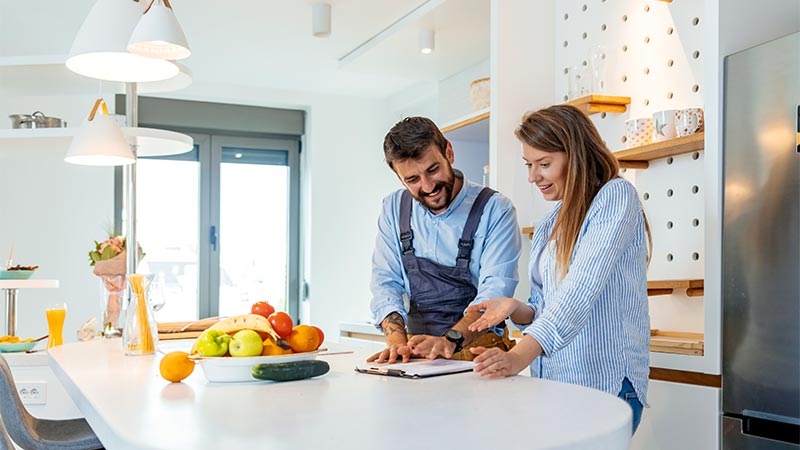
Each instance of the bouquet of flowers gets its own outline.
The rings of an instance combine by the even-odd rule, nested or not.
[[[103,315],[103,327],[102,332],[105,337],[119,335],[121,327],[119,321],[122,305],[122,298],[126,285],[127,260],[126,237],[118,235],[112,236],[101,242],[94,241],[95,249],[89,252],[90,266],[94,266],[93,273],[103,279],[104,287],[105,305]],[[140,259],[144,256],[140,246],[138,250]]]

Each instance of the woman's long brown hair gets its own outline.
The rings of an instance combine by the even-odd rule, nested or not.
[[[577,108],[567,105],[555,105],[525,115],[522,122],[515,132],[518,139],[533,148],[548,152],[566,152],[568,159],[566,178],[561,207],[549,240],[555,241],[556,255],[556,270],[562,280],[566,275],[580,230],[592,202],[602,186],[611,180],[619,177],[619,163],[605,144],[596,128],[589,118]],[[648,224],[645,216],[645,226],[648,238],[648,262],[652,243]]]

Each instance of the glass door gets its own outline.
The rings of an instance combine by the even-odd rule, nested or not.
[[[203,317],[228,316],[249,312],[252,302],[266,300],[297,318],[299,294],[299,138],[256,138],[193,134],[195,149],[187,154],[164,157],[140,158],[137,163],[137,234],[145,254],[139,267],[139,271],[156,273],[164,291],[165,306],[155,314],[158,321],[186,321]]]
[[[212,155],[220,156],[219,187],[212,185],[212,192],[218,192],[219,200],[218,225],[212,224],[212,261],[218,257],[218,271],[211,276],[218,278],[219,294],[218,315],[227,316],[248,312],[252,302],[267,299],[276,309],[288,312],[292,317],[297,317],[297,303],[289,300],[298,298],[298,267],[299,179],[297,142],[292,149],[283,140],[223,137],[212,136]],[[214,252],[214,240],[217,248]]]

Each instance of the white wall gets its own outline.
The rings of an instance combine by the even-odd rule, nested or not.
[[[50,140],[0,140],[0,246],[3,265],[13,243],[15,264],[40,266],[35,275],[38,279],[55,279],[60,281],[59,289],[21,289],[18,294],[17,315],[17,336],[36,337],[46,334],[45,309],[49,303],[66,302],[68,306],[65,328],[65,341],[75,340],[75,331],[85,320],[99,313],[101,307],[98,280],[90,271],[88,253],[93,247],[93,240],[103,240],[113,224],[113,169],[66,164],[63,160],[70,139],[63,138]],[[93,104],[94,96],[0,97],[0,118],[15,113],[29,114],[38,108],[49,115],[66,119],[72,126],[78,126]],[[4,307],[0,315],[4,334],[6,320]]]

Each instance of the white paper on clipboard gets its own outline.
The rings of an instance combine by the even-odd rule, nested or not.
[[[355,370],[360,373],[407,378],[422,378],[473,371],[474,363],[470,361],[439,359],[430,360],[424,359],[412,360],[407,363],[377,364],[375,363],[361,363],[356,366]]]

